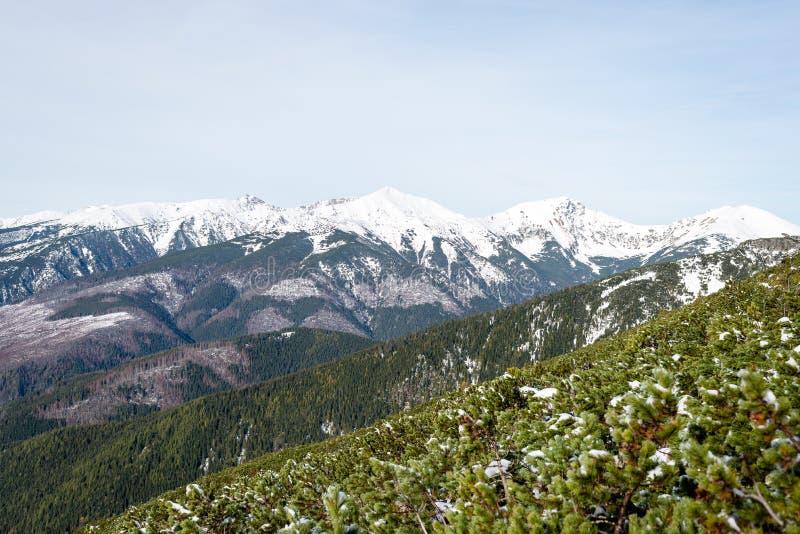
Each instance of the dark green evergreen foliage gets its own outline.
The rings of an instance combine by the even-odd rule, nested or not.
[[[48,320],[58,320],[76,317],[96,315],[104,315],[124,307],[132,306],[136,306],[135,300],[126,295],[122,295],[104,294],[105,295],[96,295],[76,302],[50,316]]]
[[[70,430],[53,432],[11,447],[4,454],[23,465],[53,447],[49,440],[83,440],[78,454],[66,454],[53,464],[57,489],[37,506],[40,511],[70,498],[72,506],[68,515],[52,518],[53,524],[74,525],[82,513],[97,516],[120,510],[135,495],[140,499],[196,478],[206,457],[211,471],[236,463],[242,448],[241,441],[248,434],[247,457],[353,430],[467,384],[499,377],[510,366],[521,366],[572,350],[599,336],[628,328],[663,309],[680,305],[681,299],[667,284],[677,277],[675,265],[664,265],[627,273],[606,281],[559,292],[514,307],[458,321],[452,321],[321,366],[274,379],[257,386],[200,399],[179,408],[135,420],[110,430],[108,426],[87,427],[79,435]],[[143,436],[159,436],[148,449],[147,459],[128,461],[133,441]],[[48,481],[34,477],[16,490],[32,494],[49,485]],[[97,481],[77,497],[68,491],[81,476]],[[15,480],[2,466],[0,461],[0,480]],[[597,324],[601,309],[609,321],[607,328]],[[740,277],[747,273],[753,264],[740,263]],[[101,507],[93,492],[106,496]],[[656,268],[656,276],[640,276]],[[20,502],[33,503],[36,499],[27,497]],[[185,421],[203,422],[192,426]]]
[[[423,304],[410,308],[386,307],[376,310],[371,326],[374,333],[378,333],[380,339],[390,339],[404,335],[411,331],[419,330],[431,324],[440,323],[452,318],[451,314],[446,313],[439,305]]]
[[[264,530],[286,532],[781,532],[800,533],[800,285],[800,256],[778,267],[619,336],[523,369],[511,369],[500,378],[467,388],[346,436],[265,456],[231,470],[212,475],[90,528],[88,532],[243,532]]]
[[[276,376],[287,375],[301,369],[310,368],[319,363],[329,361],[354,352],[373,344],[372,341],[359,336],[337,332],[300,328],[272,334],[265,334],[240,338],[236,342],[238,348],[247,354],[249,361],[249,367],[241,373],[243,378],[250,383],[265,380]]]
[[[37,391],[23,398],[16,399],[3,406],[0,412],[0,447],[6,447],[15,442],[23,440],[55,428],[63,426],[62,422],[58,420],[41,418],[38,413],[42,407],[61,400],[73,401],[82,398],[90,392],[86,385],[101,372],[80,375],[62,384],[53,390]]]
[[[198,327],[192,330],[192,334],[197,341],[209,341],[217,339],[225,339],[245,335],[247,329],[244,321],[237,315],[233,315],[214,319],[203,323]]]
[[[324,302],[322,299],[314,297],[305,297],[294,301],[290,309],[286,310],[289,312],[289,319],[293,321],[302,321],[302,320],[318,311],[322,306]]]
[[[195,316],[194,323],[189,327],[191,329],[205,322],[221,310],[231,304],[238,294],[236,288],[224,281],[211,284],[202,288],[193,294],[191,300],[181,311],[181,315],[190,315]],[[206,335],[204,337],[200,330],[201,337],[197,337],[197,339],[214,339]],[[196,337],[198,333],[194,333]]]
[[[184,269],[190,266],[201,269],[207,266],[212,266],[237,260],[245,256],[244,252],[241,247],[231,242],[225,242],[214,245],[184,250],[174,250],[165,255],[128,269],[124,272],[107,273],[103,278],[109,280],[120,278],[131,275],[148,274],[176,268]]]
[[[50,419],[44,419],[37,416],[36,406],[31,402],[18,399],[5,406],[0,421],[0,437],[1,435],[0,447],[5,447],[12,443],[17,442],[62,426],[61,421]]]
[[[72,424],[61,418],[46,415],[48,408],[63,406],[77,406],[97,398],[117,408],[106,415],[99,414],[92,420],[121,420],[159,410],[159,406],[143,403],[141,399],[147,396],[146,386],[152,388],[150,371],[165,367],[174,368],[167,378],[160,378],[159,391],[175,404],[185,402],[210,393],[238,388],[329,361],[372,345],[369,339],[345,333],[300,328],[282,332],[246,336],[233,340],[179,348],[130,361],[108,371],[81,375],[48,389],[11,402],[0,409],[0,446],[5,447],[51,429]],[[221,349],[230,346],[244,355],[242,366],[215,369],[211,363],[200,365],[189,359],[195,350],[217,347]],[[228,379],[220,376],[224,372]]]
[[[190,361],[181,369],[179,381],[177,387],[181,401],[186,402],[196,398],[216,392],[230,389],[231,385],[215,374],[213,370]]]

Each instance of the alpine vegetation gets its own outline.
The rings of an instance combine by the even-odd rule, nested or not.
[[[82,375],[48,390],[12,401],[0,410],[0,429],[6,449],[0,452],[0,490],[16,497],[0,508],[0,529],[45,527],[61,531],[119,512],[178,486],[264,454],[353,432],[392,414],[410,410],[441,395],[502,376],[508,367],[520,367],[567,353],[655,318],[664,310],[677,308],[778,262],[797,248],[791,238],[748,242],[733,250],[635,269],[592,283],[562,290],[513,307],[445,323],[347,355],[343,352],[369,340],[297,329],[229,342],[201,343],[139,359],[101,373]],[[98,425],[51,428],[101,420],[112,421]],[[238,390],[242,383],[266,380]],[[206,395],[229,387],[235,390]],[[47,463],[47,471],[35,467]]]
[[[249,531],[322,532],[800,532],[800,318],[800,256],[793,256],[774,267],[643,325],[571,353],[522,368],[512,368],[501,377],[466,388],[353,433],[310,446],[283,451],[197,481],[87,529],[91,532],[245,532]]]

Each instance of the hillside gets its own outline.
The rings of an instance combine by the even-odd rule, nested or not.
[[[759,262],[776,262],[794,245],[789,240],[750,243],[735,253],[728,252],[638,269],[602,281],[557,292],[511,308],[443,324],[319,366],[236,391],[210,395],[173,409],[119,423],[57,430],[17,444],[0,453],[0,491],[16,497],[0,517],[0,528],[27,519],[62,528],[77,525],[82,517],[101,517],[193,479],[205,472],[216,471],[256,455],[293,445],[313,442],[358,429],[392,413],[404,410],[460,387],[501,376],[508,367],[521,366],[561,354],[654,317],[662,309],[679,306],[706,292],[721,288],[725,279],[747,277]],[[54,516],[50,511],[68,500],[71,507]],[[48,465],[47,474],[38,472],[35,465]]]
[[[0,219],[0,304],[15,303],[68,280],[132,267],[177,252],[243,238],[242,249],[251,252],[260,248],[263,241],[303,235],[311,244],[307,257],[338,251],[345,272],[338,275],[406,280],[410,269],[421,275],[451,306],[472,308],[469,300],[474,297],[501,305],[515,304],[538,294],[646,264],[728,249],[746,240],[800,234],[800,227],[764,211],[746,206],[719,208],[666,225],[645,226],[628,223],[590,209],[573,199],[561,198],[525,203],[487,218],[470,219],[430,200],[385,188],[362,197],[330,200],[288,209],[272,206],[250,195],[234,200],[203,200],[181,203],[145,203],[116,206],[93,206],[66,213],[45,212],[11,219]],[[363,242],[402,263],[404,270],[391,270],[391,265],[339,247],[354,241]],[[422,293],[423,302],[434,304],[438,301]],[[359,300],[365,288],[351,295]]]
[[[81,375],[40,392],[29,395],[0,407],[0,448],[57,427],[101,423],[128,418],[170,408],[201,396],[220,391],[236,389],[338,358],[374,344],[373,340],[345,333],[300,328],[280,332],[246,336],[234,339],[193,344],[136,359],[108,370]]]
[[[462,532],[497,531],[520,532],[797,532],[800,527],[800,387],[798,359],[800,344],[800,257],[796,256],[781,265],[638,328],[570,354],[509,372],[500,378],[461,390],[406,414],[394,416],[367,429],[309,447],[280,452],[176,490],[89,530],[93,532],[137,532],[179,528],[186,531],[239,532],[253,530],[292,532]]]
[[[381,339],[393,338],[456,317],[497,308],[504,301],[519,301],[526,291],[541,292],[548,288],[525,285],[536,280],[521,277],[503,289],[503,298],[487,297],[479,283],[460,278],[459,269],[452,267],[446,281],[435,277],[433,271],[420,271],[391,248],[350,234],[336,233],[332,242],[316,242],[309,234],[295,233],[277,237],[260,235],[174,253],[127,270],[90,276],[61,284],[19,304],[0,306],[0,404],[50,386],[57,381],[76,374],[111,368],[132,358],[192,342],[219,339],[295,327],[336,330]],[[789,237],[749,242],[715,257],[683,265],[672,282],[666,273],[656,285],[661,287],[642,304],[649,312],[687,302],[694,296],[708,292],[701,284],[708,277],[714,289],[731,276],[746,276],[773,263],[782,253],[798,248],[798,242]],[[578,322],[596,321],[594,339],[620,320],[601,312],[598,300],[588,303],[592,309],[571,311],[581,316]],[[569,267],[561,267],[560,273],[570,273]],[[570,349],[584,344],[577,339]],[[689,274],[697,264],[697,275]]]

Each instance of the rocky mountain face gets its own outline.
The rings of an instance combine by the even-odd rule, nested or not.
[[[385,340],[469,312],[498,308],[502,301],[465,295],[435,276],[437,271],[419,269],[388,247],[381,247],[357,235],[341,232],[334,235],[336,246],[316,241],[306,232],[273,238],[259,235],[171,254],[131,269],[85,277],[56,286],[20,303],[0,307],[0,405],[32,391],[45,389],[59,379],[89,371],[109,368],[134,357],[185,344],[296,327],[321,328]],[[735,249],[647,267],[613,276],[591,285],[575,288],[567,293],[555,293],[525,321],[531,328],[517,345],[533,361],[556,341],[568,350],[629,327],[663,309],[673,308],[721,288],[727,280],[739,278],[771,265],[800,247],[792,237],[748,241]],[[490,294],[490,286],[475,283],[474,290]],[[475,276],[467,270],[463,276]]]
[[[0,220],[0,304],[18,302],[47,288],[73,278],[135,266],[171,252],[222,242],[250,232],[261,223],[266,224],[277,210],[252,197],[244,197],[235,201],[199,201],[181,204],[140,204],[117,207],[92,207],[68,213],[46,212],[18,218]]]
[[[386,188],[360,198],[332,200],[292,209],[277,208],[249,195],[236,200],[207,200],[175,204],[146,203],[115,207],[92,207],[68,213],[47,212],[0,221],[0,304],[16,303],[65,280],[132,267],[171,253],[243,238],[257,248],[260,235],[273,239],[304,233],[313,245],[307,256],[328,252],[354,240],[396,256],[414,272],[419,269],[458,290],[461,303],[474,297],[510,304],[548,290],[556,289],[636,266],[730,248],[744,240],[800,234],[799,227],[763,211],[750,207],[722,208],[664,226],[634,225],[592,210],[566,197],[523,204],[491,217],[473,220],[430,201]],[[357,264],[363,257],[351,258]]]
[[[24,395],[27,391],[49,386],[58,377],[113,366],[126,359],[187,343],[278,330],[294,325],[348,332],[366,337],[389,338],[449,318],[498,307],[508,298],[521,299],[525,293],[519,290],[511,297],[484,281],[471,263],[450,266],[450,277],[443,277],[436,263],[422,267],[386,245],[353,233],[335,231],[322,240],[304,231],[280,235],[259,233],[218,244],[169,254],[130,269],[83,276],[47,289],[25,301],[0,307],[0,401]]]
[[[0,302],[0,388],[0,404],[48,386],[64,377],[113,366],[132,358],[189,343],[278,330],[296,326],[340,331],[377,339],[388,339],[446,320],[522,302],[534,297],[629,268],[720,250],[727,250],[746,239],[800,232],[798,227],[754,208],[723,208],[666,226],[645,227],[624,223],[565,198],[521,205],[487,219],[470,219],[429,201],[388,188],[360,198],[327,201],[292,209],[275,208],[251,196],[236,200],[89,208],[65,214],[50,213],[0,220]],[[768,265],[760,259],[752,267]]]

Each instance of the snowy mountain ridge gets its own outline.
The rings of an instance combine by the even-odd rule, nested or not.
[[[627,222],[588,208],[581,203],[565,197],[541,201],[521,204],[495,215],[483,219],[484,223],[496,233],[509,239],[515,247],[529,257],[534,257],[542,252],[547,242],[554,239],[559,245],[573,254],[577,260],[596,267],[591,258],[643,258],[645,264],[648,258],[665,249],[674,248],[699,240],[708,241],[697,253],[711,253],[751,239],[800,234],[800,227],[763,210],[749,206],[725,207],[710,210],[703,214],[679,220],[667,225],[639,225]]]
[[[154,245],[155,250],[161,255],[169,251],[175,236],[188,229],[192,234],[192,246],[202,246],[231,239],[254,231],[258,226],[279,216],[281,209],[269,206],[259,199],[248,195],[235,200],[214,199],[177,203],[157,203],[153,202],[130,204],[118,206],[92,206],[64,213],[48,211],[16,218],[0,219],[0,229],[19,228],[29,228],[32,232],[47,227],[59,227],[58,237],[64,237],[87,230],[117,230],[140,227]]]
[[[157,243],[158,253],[165,253],[170,245],[166,239],[187,226],[194,227],[199,246],[230,239],[256,231],[307,231],[312,234],[338,229],[376,236],[397,250],[403,247],[401,235],[408,234],[416,250],[430,244],[431,236],[462,238],[474,245],[478,253],[485,256],[493,252],[499,237],[515,237],[516,248],[530,258],[540,253],[545,242],[553,239],[583,260],[599,256],[622,258],[652,254],[664,248],[711,236],[722,236],[737,243],[750,239],[800,234],[800,227],[763,210],[748,206],[725,206],[666,225],[641,225],[630,223],[589,208],[579,201],[563,197],[523,203],[491,216],[471,219],[428,199],[407,194],[389,186],[362,197],[328,200],[294,208],[282,208],[270,205],[248,194],[235,200],[209,199],[178,203],[140,203],[116,206],[92,206],[68,212],[47,211],[19,217],[0,219],[0,229],[27,226],[56,225],[66,227],[110,230],[144,226]]]
[[[357,236],[377,245],[390,248],[411,264],[439,271],[441,277],[471,288],[477,280],[491,285],[510,284],[525,270],[538,287],[563,287],[637,266],[732,248],[744,240],[800,234],[800,227],[759,209],[745,206],[719,208],[666,225],[636,225],[590,209],[580,202],[564,197],[520,204],[503,212],[484,218],[469,218],[435,202],[387,187],[362,197],[322,201],[294,208],[278,208],[250,195],[233,200],[202,200],[180,203],[142,203],[117,206],[93,206],[65,213],[47,212],[0,220],[0,304],[16,301],[72,277],[134,266],[172,252],[220,243],[250,235],[267,235],[277,238],[293,233],[305,233],[314,243],[314,254],[337,247],[327,239],[338,231]],[[245,240],[241,246],[254,247]],[[463,268],[470,272],[464,279]]]

